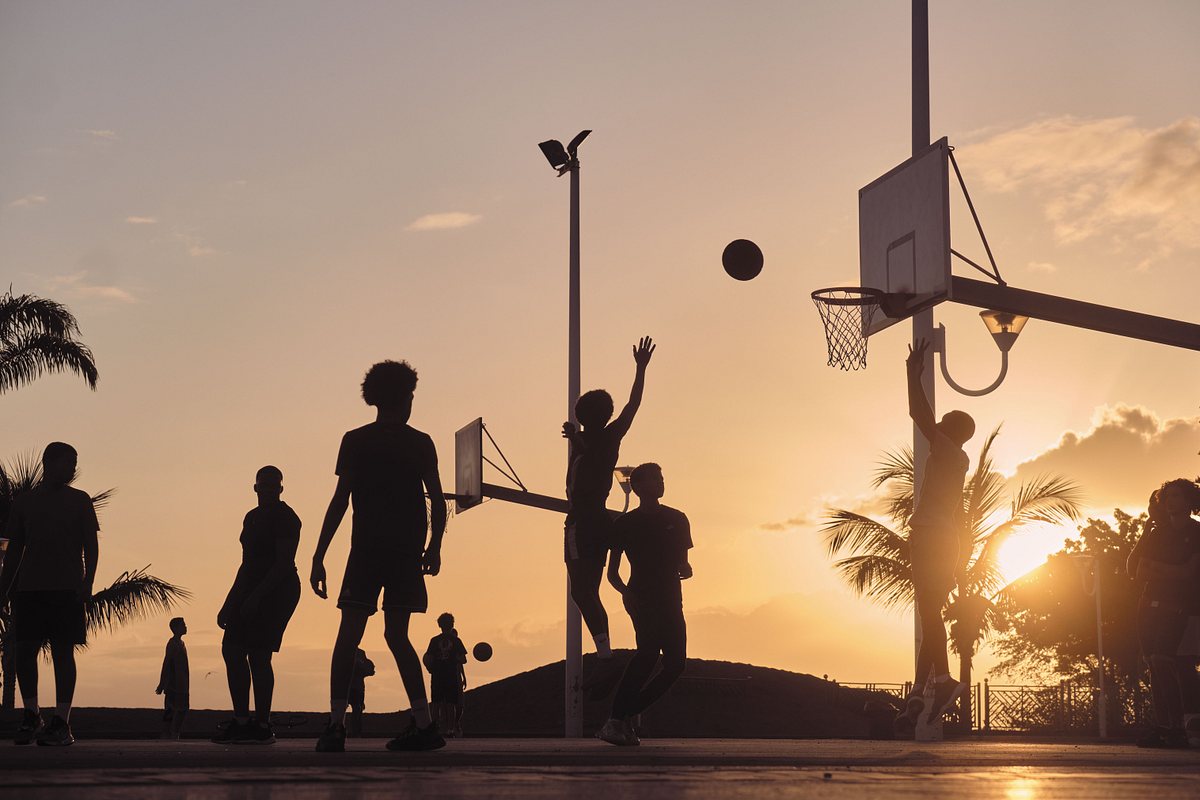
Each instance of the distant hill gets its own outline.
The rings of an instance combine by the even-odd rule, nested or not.
[[[810,675],[731,662],[688,659],[686,672],[666,696],[643,716],[643,735],[650,737],[787,738],[869,738],[871,718],[863,709],[869,700],[888,702],[888,695],[843,687]],[[564,725],[564,663],[559,661],[467,691],[463,728],[467,736],[561,737]],[[78,708],[73,711],[72,724],[78,735],[88,738],[145,738],[159,735],[162,710],[140,709]],[[276,712],[274,719],[278,736],[315,737],[328,717],[325,713]],[[407,723],[407,712],[365,713],[364,732],[367,736],[394,736]],[[184,730],[187,738],[207,737],[230,715],[228,711],[192,710]],[[590,736],[608,717],[612,696],[584,704],[584,732]],[[876,713],[877,734],[890,737],[890,713],[885,710]],[[599,667],[594,654],[584,658],[585,679]],[[627,659],[632,651],[617,651],[618,658]]]

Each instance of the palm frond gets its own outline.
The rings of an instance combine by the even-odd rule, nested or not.
[[[95,390],[98,379],[98,373],[91,350],[85,345],[75,340],[47,333],[36,333],[19,336],[0,350],[0,393],[15,389],[45,374],[60,372],[72,372],[82,377],[91,389]]]
[[[907,563],[881,555],[863,554],[842,559],[834,563],[835,570],[856,593],[872,600],[887,608],[905,607],[912,604],[914,595],[910,568]]]
[[[126,623],[157,613],[171,611],[179,602],[189,600],[192,595],[188,590],[148,574],[149,565],[144,568],[123,573],[109,586],[95,593],[85,606],[88,634],[104,630],[111,631]]]
[[[872,479],[873,488],[887,487],[884,503],[887,515],[902,528],[906,528],[913,512],[914,504],[914,462],[911,447],[902,450],[885,453],[880,465]]]
[[[43,333],[62,338],[71,338],[79,333],[77,321],[73,314],[63,305],[55,301],[25,294],[14,296],[10,290],[0,296],[0,345],[7,345],[27,335]]]
[[[821,529],[821,535],[831,558],[845,551],[880,555],[902,559],[906,564],[908,560],[908,542],[904,537],[872,518],[844,509],[830,509],[825,517],[826,521]]]
[[[1082,493],[1079,485],[1060,475],[1039,475],[1031,481],[1023,484],[1019,487],[1013,500],[1010,518],[1019,525],[1031,522],[1043,522],[1057,525],[1078,521],[1080,514],[1080,505],[1082,501]]]

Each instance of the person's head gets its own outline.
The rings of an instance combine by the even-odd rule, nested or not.
[[[580,424],[586,428],[603,428],[611,418],[614,410],[612,398],[605,390],[597,389],[586,392],[580,396],[575,405],[575,415]]]
[[[1200,487],[1190,479],[1180,478],[1165,482],[1157,492],[1158,499],[1157,506],[1163,515],[1175,518],[1185,517],[1200,510]]]
[[[665,482],[661,467],[657,463],[649,462],[636,466],[630,475],[630,484],[632,489],[642,501],[661,499],[665,492]]]
[[[975,423],[972,417],[963,411],[953,410],[945,414],[937,425],[940,432],[952,441],[961,446],[971,439],[975,431]]]
[[[386,411],[395,411],[411,413],[414,392],[417,382],[417,372],[405,361],[386,360],[375,364],[368,370],[362,383],[362,396],[367,405]]]
[[[45,448],[42,459],[43,481],[47,484],[53,486],[64,486],[71,482],[76,474],[78,458],[77,451],[71,445],[61,442],[52,442]]]
[[[181,636],[187,633],[187,627],[184,618],[180,617],[175,617],[169,621],[169,627],[172,633],[178,636]]]
[[[254,490],[262,502],[278,501],[283,491],[283,475],[280,469],[270,464],[261,468],[256,472]]]
[[[454,616],[448,612],[444,612],[437,617],[437,624],[443,632],[447,632],[453,629],[455,622]]]

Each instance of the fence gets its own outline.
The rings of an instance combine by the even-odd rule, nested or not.
[[[988,732],[1063,733],[1089,733],[1098,731],[1098,691],[1091,685],[1067,681],[1054,685],[1011,685],[991,684],[986,680],[971,687],[972,729]],[[1108,702],[1109,730],[1115,732],[1148,726],[1152,717],[1149,692],[1139,686],[1131,691],[1118,691],[1109,686],[1107,694]],[[911,691],[912,683],[838,683],[845,687],[885,693],[902,701]]]

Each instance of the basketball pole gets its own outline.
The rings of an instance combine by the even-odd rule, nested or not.
[[[928,17],[928,0],[912,0],[912,131],[911,144],[913,157],[925,151],[930,143],[930,111]],[[914,500],[920,496],[930,444],[914,422],[913,431]],[[936,421],[935,374],[934,354],[932,347],[925,350],[923,358],[922,387]],[[933,311],[931,307],[913,316],[912,338],[914,350],[922,339],[932,343],[934,339],[934,326]],[[914,632],[914,675],[916,668],[915,664],[922,643],[921,622],[915,600],[913,606]]]
[[[567,418],[576,426],[575,406],[580,394],[581,377],[580,356],[580,220],[579,197],[579,160],[573,154],[568,166],[570,190],[568,362],[568,407]],[[583,734],[581,685],[582,673],[582,628],[581,613],[571,597],[570,577],[566,585],[565,681],[565,713],[564,738],[580,738]]]

